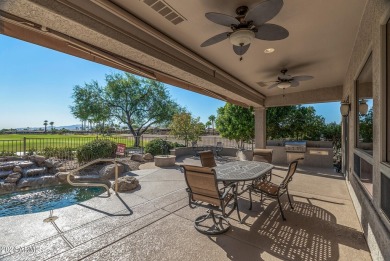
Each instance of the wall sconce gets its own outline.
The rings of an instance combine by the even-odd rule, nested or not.
[[[349,95],[346,99],[341,101],[340,110],[341,115],[345,117],[348,116],[350,108],[349,97]]]
[[[368,111],[368,106],[365,99],[363,99],[359,101],[359,111],[360,115],[366,115]]]

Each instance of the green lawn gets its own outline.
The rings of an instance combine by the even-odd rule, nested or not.
[[[77,148],[86,143],[93,140],[98,136],[94,135],[77,135],[69,134],[65,135],[57,134],[0,134],[0,152],[4,151],[9,152],[19,152],[24,151],[24,144],[23,142],[25,136],[26,140],[26,151],[33,150],[41,150],[47,147],[57,148],[68,147],[73,148]],[[108,139],[112,140],[117,143],[122,143],[126,144],[126,147],[134,147],[134,137],[112,136],[105,136],[99,135],[98,137],[102,139]]]

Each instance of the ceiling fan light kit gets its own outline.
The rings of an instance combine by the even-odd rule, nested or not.
[[[277,87],[283,89],[285,89],[291,87],[291,83],[289,82],[281,82],[277,84]]]
[[[250,44],[253,39],[255,38],[255,33],[251,30],[245,29],[241,29],[232,33],[229,37],[231,44],[235,45],[236,46],[244,46]]]
[[[225,14],[213,12],[206,13],[205,17],[209,20],[217,24],[230,28],[231,32],[224,32],[217,34],[203,42],[200,46],[205,47],[215,44],[228,39],[233,46],[233,50],[237,55],[241,56],[240,61],[242,60],[242,56],[248,51],[250,45],[254,39],[269,41],[275,41],[284,39],[289,36],[289,31],[279,25],[267,23],[267,22],[275,17],[280,11],[283,6],[283,0],[269,0],[265,1],[262,1],[251,9],[246,6],[241,6],[236,9],[236,16],[234,17],[228,14]]]

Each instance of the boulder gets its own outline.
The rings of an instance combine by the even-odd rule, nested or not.
[[[22,168],[29,168],[33,166],[34,164],[33,162],[29,161],[24,161],[17,163],[17,167],[18,166]]]
[[[0,171],[6,171],[13,170],[14,166],[15,168],[15,163],[13,162],[5,162],[7,163],[2,163],[0,166]]]
[[[13,172],[15,172],[22,173],[23,171],[22,167],[18,165],[13,168]]]
[[[53,158],[49,158],[44,161],[46,167],[51,168],[57,168],[61,166],[62,166],[62,162],[60,160]]]
[[[115,164],[110,164],[105,166],[99,171],[99,175],[101,179],[111,179],[115,178]],[[119,175],[124,172],[124,166],[121,164],[117,164],[118,168],[118,175]]]
[[[22,178],[18,181],[17,186],[17,188],[21,188],[30,187],[35,188],[43,186],[58,185],[56,184],[60,184],[55,176],[40,176],[42,177],[30,178]]]
[[[143,157],[144,160],[149,161],[153,160],[154,157],[153,156],[151,153],[146,153]]]
[[[34,155],[30,157],[30,161],[31,160],[39,165],[43,164],[45,161],[46,160],[44,156],[36,155]]]
[[[131,156],[131,160],[141,162],[145,161],[144,160],[142,154],[132,154]]]
[[[28,177],[40,175],[45,173],[48,170],[44,167],[40,168],[36,168],[25,170],[25,175]]]
[[[0,179],[5,179],[9,175],[13,173],[12,170],[7,170],[9,171],[0,171]]]
[[[55,176],[58,180],[62,182],[66,182],[67,181],[67,177],[70,172],[58,172]]]
[[[129,176],[126,176],[118,178],[118,192],[124,192],[133,190],[138,187],[139,183],[139,181],[134,177]],[[112,189],[115,189],[115,181],[112,185]]]
[[[16,184],[14,183],[0,183],[0,194],[7,192],[7,193],[10,192],[14,191],[16,187]]]
[[[67,168],[62,166],[57,168],[58,172],[66,172],[67,169],[65,169]]]
[[[8,183],[15,183],[19,181],[19,180],[22,176],[22,174],[18,172],[16,172],[11,174],[5,179],[5,181],[3,182]]]

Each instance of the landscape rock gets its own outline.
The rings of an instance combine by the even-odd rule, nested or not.
[[[18,162],[17,165],[18,166],[22,168],[29,168],[33,166],[34,164],[33,162],[29,161],[21,161],[23,162]]]
[[[19,180],[22,176],[22,174],[18,172],[16,172],[11,174],[5,179],[5,181],[3,182],[8,183],[15,183],[19,181]]]
[[[44,167],[40,168],[36,168],[30,169],[24,171],[26,176],[28,177],[40,175],[46,173],[47,169]]]
[[[101,179],[111,179],[115,178],[115,164],[110,164],[105,166],[99,171],[99,175]],[[119,175],[124,172],[124,166],[121,164],[117,164],[118,168],[118,175]]]
[[[23,170],[21,166],[18,165],[13,168],[13,172],[23,173],[22,172]]]
[[[30,161],[31,160],[38,164],[39,165],[43,164],[45,162],[46,158],[43,156],[38,155],[34,155],[30,157]]]
[[[66,172],[67,169],[65,169],[67,168],[62,166],[57,168],[58,172]]]
[[[131,160],[141,162],[145,161],[144,160],[142,154],[132,154],[131,159]]]
[[[17,188],[35,187],[39,187],[43,185],[45,185],[46,186],[59,184],[58,180],[57,179],[55,176],[40,176],[42,177],[30,178],[22,178],[18,181],[17,186]]]
[[[138,187],[139,183],[139,181],[134,177],[129,176],[126,176],[118,178],[118,192],[124,192],[133,190]],[[112,189],[115,189],[115,183],[112,184]]]
[[[7,163],[2,163],[0,166],[0,171],[4,171],[13,170],[14,166],[15,168],[15,163],[13,162],[5,162]]]
[[[53,158],[49,158],[44,161],[46,167],[51,168],[57,168],[61,166],[62,166],[62,162],[60,160]]]
[[[0,194],[2,193],[11,192],[15,190],[16,186],[16,184],[14,183],[0,183]]]
[[[66,182],[67,181],[67,177],[70,172],[59,172],[58,173],[57,172],[55,176],[59,181],[63,182]]]
[[[0,179],[4,179],[8,177],[8,175],[12,174],[13,173],[12,170],[8,170],[10,171],[0,171]]]
[[[153,155],[150,153],[146,153],[143,157],[144,160],[149,161],[153,160]]]

